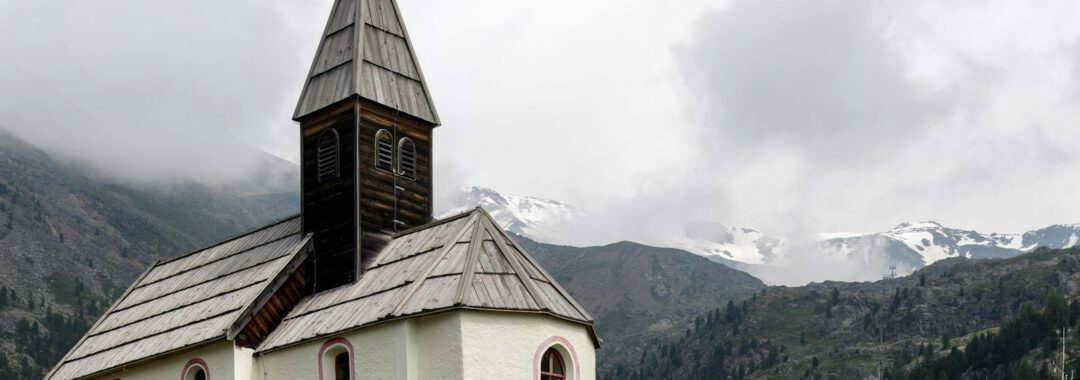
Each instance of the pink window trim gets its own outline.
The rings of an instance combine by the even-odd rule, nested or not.
[[[544,353],[553,346],[560,345],[568,351],[570,355],[570,364],[573,369],[573,376],[570,380],[580,380],[580,367],[576,352],[571,344],[566,338],[559,336],[552,336],[546,340],[539,346],[534,355],[533,366],[533,380],[539,380],[540,376],[540,362]]]
[[[342,337],[337,337],[329,340],[322,345],[318,354],[318,371],[320,380],[324,380],[324,366],[323,359],[327,350],[339,345],[344,346],[349,354],[349,379],[355,379],[355,375],[356,369],[354,359],[354,351],[353,347],[349,341]]]
[[[203,359],[197,357],[189,360],[185,365],[180,376],[180,380],[184,380],[190,369],[195,366],[202,368],[206,376],[206,380],[211,380],[211,376],[208,365]]]

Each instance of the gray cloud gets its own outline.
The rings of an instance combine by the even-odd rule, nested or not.
[[[1077,220],[1079,203],[1067,189],[1080,185],[1072,174],[1080,157],[1067,141],[1079,137],[1075,122],[1080,104],[1076,98],[1078,63],[1074,51],[1080,33],[1069,20],[1079,9],[1066,1],[1041,4],[941,4],[936,2],[737,0],[700,16],[690,40],[677,46],[678,68],[686,88],[686,110],[692,115],[700,163],[697,168],[708,180],[683,184],[687,186],[726,184],[730,189],[731,213],[717,213],[716,218],[729,224],[748,225],[789,239],[798,271],[814,266],[804,256],[816,257],[812,243],[817,233],[828,231],[881,231],[903,220],[936,219],[949,225],[988,231],[1011,232]]]
[[[727,9],[710,11],[700,19],[692,42],[681,49],[680,59],[683,76],[700,103],[694,112],[703,116],[704,151],[725,144],[714,144],[720,141],[744,144],[781,146],[797,150],[803,159],[828,160],[825,164],[854,164],[878,160],[919,140],[928,122],[943,118],[957,99],[949,91],[931,90],[908,81],[898,52],[890,48],[886,34],[890,19],[878,2],[850,0],[831,0],[815,2],[767,0],[763,1],[734,1]]]
[[[485,185],[506,193],[561,199],[589,210],[619,238],[653,243],[680,231],[687,221],[711,220],[782,236],[801,246],[820,231],[885,230],[904,220],[935,219],[957,227],[1006,232],[1080,220],[1080,201],[1069,189],[1077,188],[1079,121],[1080,3],[1065,0],[1033,3],[910,1],[688,0],[677,3],[614,0],[525,2],[398,0],[445,126],[436,130],[436,189],[441,195],[463,185]],[[289,118],[331,0],[141,1],[9,0],[0,3],[0,124],[37,144],[127,179],[229,178],[250,169],[238,149],[263,148],[290,159],[296,156],[296,127]]]
[[[249,1],[39,1],[14,0],[0,4],[0,42],[5,56],[0,63],[0,118],[2,125],[34,143],[128,179],[159,179],[180,178],[220,179],[241,174],[253,158],[251,152],[297,134],[288,117],[307,64],[305,57],[314,45],[317,34],[301,35],[289,27],[290,8],[281,2]]]

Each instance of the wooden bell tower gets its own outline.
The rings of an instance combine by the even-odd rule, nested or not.
[[[302,222],[304,233],[314,233],[314,256],[311,281],[318,292],[355,281],[395,233],[429,222],[432,218],[432,132],[440,123],[395,0],[336,0],[294,114],[301,130]]]

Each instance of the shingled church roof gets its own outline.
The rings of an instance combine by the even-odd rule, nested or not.
[[[498,226],[486,211],[477,209],[399,234],[382,250],[375,262],[356,283],[304,298],[256,350],[264,352],[384,321],[454,309],[530,312],[540,313],[587,325],[595,344],[599,343],[592,329],[592,317],[510,237]]]
[[[295,121],[325,107],[355,95],[374,101],[406,114],[436,125],[440,122],[407,32],[395,2],[391,0],[336,0],[332,10],[294,114]]]
[[[309,236],[301,236],[299,218],[292,218],[171,260],[155,263],[112,305],[86,334],[63,358],[46,379],[67,379],[80,378],[198,345],[227,338],[259,304],[265,294],[273,293],[281,283],[280,279],[293,273],[310,252]]]
[[[302,298],[255,350],[265,352],[381,322],[457,309],[540,313],[585,325],[598,345],[590,316],[580,305],[480,208],[395,235],[357,282]],[[48,375],[48,379],[82,378],[205,344],[233,339],[252,315],[312,253],[311,235],[301,235],[299,217],[276,223],[244,235],[170,260],[154,264],[128,289]]]

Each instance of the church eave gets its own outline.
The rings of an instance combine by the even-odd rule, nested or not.
[[[475,311],[491,313],[528,314],[549,316],[561,320],[577,324],[585,328],[595,348],[600,348],[602,341],[596,332],[592,322],[573,319],[547,311],[502,309],[498,308],[488,308],[473,306],[456,305],[448,307],[428,310],[413,314],[390,317],[361,325],[347,328],[339,331],[317,335],[284,345],[265,349],[259,349],[254,352],[253,356],[260,356],[302,345],[308,343],[322,340],[393,322],[430,316],[457,311]]]
[[[280,288],[304,262],[308,258],[312,251],[312,246],[311,241],[313,234],[309,233],[304,237],[302,247],[298,253],[294,255],[282,270],[274,276],[272,280],[268,282],[254,302],[248,305],[235,321],[230,326],[226,333],[227,340],[234,340],[243,330],[246,326],[276,293]]]

